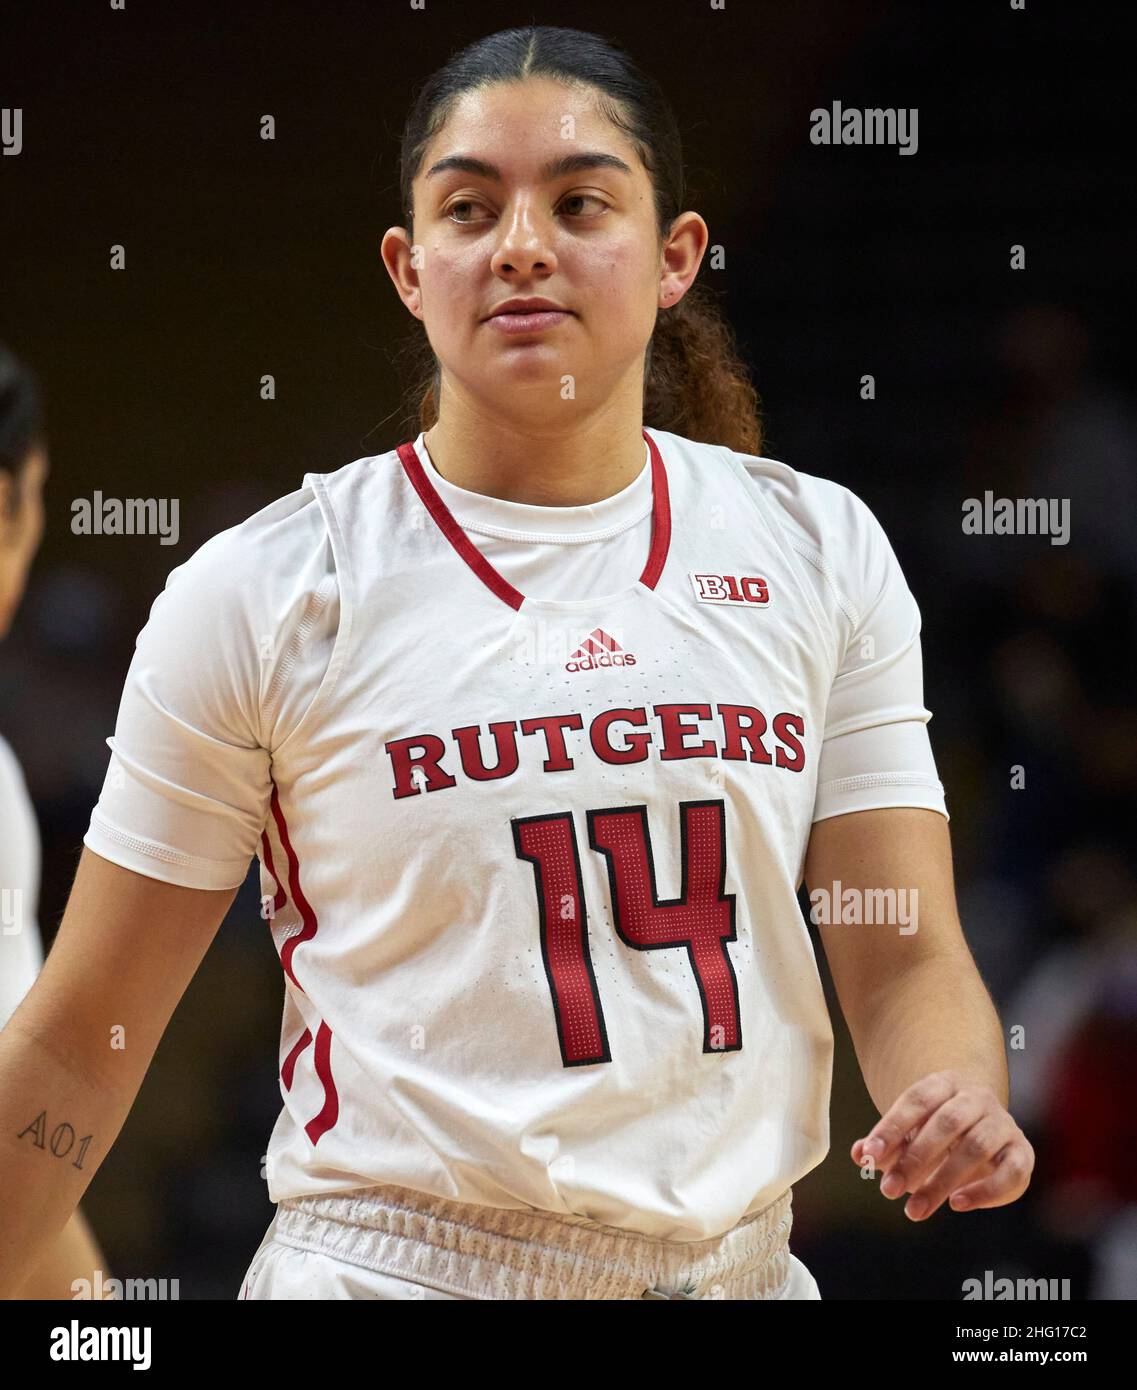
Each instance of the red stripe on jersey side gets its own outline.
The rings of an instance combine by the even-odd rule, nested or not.
[[[671,512],[666,470],[662,458],[654,440],[644,431],[648,443],[652,466],[653,512],[652,542],[647,562],[639,582],[653,590],[659,579],[668,555],[671,535]]]
[[[277,890],[273,900],[273,912],[279,912],[286,904],[286,894],[275,869],[269,841],[266,832],[262,831],[261,841],[263,862],[268,872],[276,885]]]
[[[305,1129],[313,1145],[336,1123],[339,1111],[339,1100],[330,1065],[331,1030],[322,1019],[316,1035],[314,1057],[316,1073],[324,1088],[324,1104],[319,1114],[306,1124]]]
[[[459,555],[482,581],[498,597],[515,609],[520,610],[525,597],[498,572],[472,543],[434,487],[424,470],[411,442],[398,446],[397,452],[409,479],[435,522]]]
[[[289,1053],[281,1069],[280,1076],[286,1090],[291,1089],[296,1064],[300,1055],[312,1040],[312,1035],[309,1029],[305,1028],[299,1039]]]
[[[456,520],[424,469],[412,442],[405,442],[396,451],[408,477],[432,518],[459,555],[493,593],[516,610],[521,609],[525,596],[504,578],[476,547]],[[654,441],[645,429],[643,435],[648,444],[652,473],[652,539],[647,560],[639,582],[654,590],[662,572],[669,549],[671,533],[671,512],[665,465]]]
[[[304,924],[301,932],[288,939],[281,952],[281,962],[286,974],[301,992],[305,992],[293,972],[291,961],[296,947],[303,942],[311,939],[316,933],[318,925],[315,914],[304,896],[300,885],[298,860],[291,844],[286,823],[280,805],[278,791],[274,783],[272,788],[271,807],[288,863],[288,874],[292,898],[300,913]]]
[[[277,788],[273,782],[271,800],[271,807],[288,863],[289,886],[292,899],[301,914],[304,929],[286,942],[281,954],[281,963],[287,975],[302,993],[306,993],[292,970],[292,956],[297,945],[314,937],[318,927],[316,916],[301,888],[298,858],[292,845]],[[314,1059],[315,1072],[324,1090],[324,1101],[321,1111],[305,1125],[305,1130],[314,1146],[322,1135],[335,1125],[339,1112],[338,1093],[332,1072],[330,1054],[333,1035],[329,1026],[321,1019],[315,1036]]]

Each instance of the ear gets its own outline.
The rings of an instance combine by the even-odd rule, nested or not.
[[[403,303],[416,318],[422,320],[421,297],[416,249],[404,227],[390,227],[384,235],[381,245],[381,256],[390,277]],[[420,256],[422,248],[417,248]]]

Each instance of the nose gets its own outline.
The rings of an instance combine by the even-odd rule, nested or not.
[[[512,273],[526,275],[536,272],[551,274],[557,267],[556,255],[552,245],[552,224],[550,218],[535,209],[532,198],[521,196],[514,201],[502,218],[500,234],[491,262],[494,274],[505,275]]]

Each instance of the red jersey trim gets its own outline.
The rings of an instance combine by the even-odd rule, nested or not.
[[[271,809],[288,864],[289,891],[303,921],[303,931],[289,938],[280,954],[282,967],[296,988],[306,995],[292,968],[292,957],[298,944],[313,938],[318,928],[318,921],[301,888],[298,858],[292,845],[277,788],[273,782],[271,797]],[[335,1125],[339,1112],[339,1100],[331,1065],[332,1029],[321,1019],[316,1032],[313,1059],[315,1073],[323,1089],[324,1099],[320,1112],[303,1127],[314,1146],[323,1134]],[[296,1062],[313,1038],[307,1027],[281,1068],[281,1078],[287,1090],[291,1089]],[[262,847],[265,852],[265,866],[277,883],[278,893],[274,902],[274,911],[282,905],[284,891],[273,865],[267,837],[262,831]]]
[[[521,608],[526,597],[503,577],[476,547],[456,520],[424,469],[412,441],[399,445],[396,451],[409,480],[434,521],[458,554],[485,585],[500,599],[516,610]],[[652,470],[652,538],[648,557],[639,582],[654,590],[660,577],[669,551],[671,532],[671,512],[666,470],[655,442],[645,429],[643,435],[648,444]]]
[[[313,1039],[309,1029],[305,1028],[297,1042],[290,1051],[281,1069],[280,1076],[286,1090],[291,1090],[296,1063],[300,1055]]]

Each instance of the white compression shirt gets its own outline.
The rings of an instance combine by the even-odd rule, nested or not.
[[[209,541],[171,574],[140,636],[123,691],[108,773],[84,843],[110,861],[173,884],[215,889],[238,887],[254,854],[287,989],[281,1040],[282,1112],[268,1149],[272,1200],[389,1182],[472,1202],[569,1212],[669,1239],[703,1239],[769,1203],[825,1156],[832,1037],[810,942],[796,899],[810,823],[856,810],[912,805],[948,815],[926,728],[917,606],[879,522],[849,489],[776,462],[650,429],[643,472],[623,491],[588,507],[540,507],[493,499],[450,485],[431,464],[423,440],[319,476]],[[553,882],[588,931],[567,943],[554,938]],[[711,933],[682,966],[667,914],[684,904],[684,931]],[[717,855],[723,876],[716,898],[695,869]],[[503,1052],[493,1033],[504,1008],[513,1044]],[[731,937],[719,913],[731,901]]]

